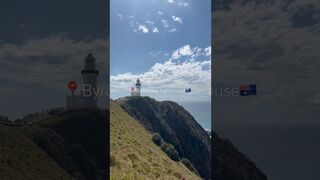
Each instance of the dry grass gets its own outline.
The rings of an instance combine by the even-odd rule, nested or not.
[[[32,141],[27,132],[32,131],[23,127],[7,127],[0,124],[0,179],[51,179],[64,180],[69,179],[73,179],[66,171],[62,169],[41,149]]]
[[[188,169],[180,162],[173,161],[156,145],[152,142],[152,135],[146,130],[135,120],[131,117],[117,104],[112,102],[110,112],[111,116],[110,121],[110,155],[111,163],[110,161],[111,179],[114,180],[119,180],[123,179],[128,180],[161,179],[178,179],[182,178],[195,180],[200,178]]]

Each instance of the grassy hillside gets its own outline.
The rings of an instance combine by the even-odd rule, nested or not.
[[[170,159],[152,140],[152,135],[135,120],[131,117],[116,103],[112,101],[110,112],[110,130],[111,128],[110,137],[110,161],[111,179],[151,179],[178,179],[183,178],[195,180],[200,178],[193,173],[180,162],[176,162]]]
[[[42,148],[56,160],[64,169],[68,169],[68,172],[72,174],[80,173],[85,179],[105,179],[108,162],[107,158],[108,154],[107,150],[108,148],[108,135],[107,128],[109,124],[108,121],[108,114],[110,113],[100,110],[81,110],[79,111],[70,111],[64,114],[52,117],[40,122],[35,125],[41,128],[43,132],[38,132],[34,138]],[[53,152],[52,149],[56,149]]]
[[[158,101],[152,98],[145,96],[141,97],[126,97],[115,100],[127,113],[133,117],[148,130],[153,133],[157,133],[162,137],[165,142],[172,144],[178,153],[180,158],[185,158],[189,160],[199,173],[202,178],[207,179],[211,179],[211,141],[210,137],[207,133],[193,117],[190,113],[186,111],[183,107],[176,103],[171,101]]]
[[[51,158],[40,148],[34,143],[27,132],[32,131],[32,129],[27,129],[23,127],[8,127],[0,124],[0,179],[55,179],[59,180],[64,179],[74,179]]]
[[[93,179],[102,180],[107,179],[106,174],[108,164],[107,159],[108,154],[107,149],[108,144],[107,142],[108,112],[100,110],[77,110],[73,111],[65,111],[59,114],[49,115],[44,119],[39,116],[28,116],[22,121],[29,122],[20,126],[12,126],[0,125],[0,179],[33,179],[63,180],[76,179]]]

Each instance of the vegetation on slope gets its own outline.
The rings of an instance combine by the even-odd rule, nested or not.
[[[62,168],[45,152],[41,148],[37,146],[35,142],[29,137],[27,132],[30,131],[23,127],[8,127],[0,124],[0,179],[55,179],[59,180],[64,179],[72,179],[74,178],[70,175]]]
[[[45,118],[38,116],[34,116],[26,117],[23,121],[28,122],[21,126],[16,126],[12,127],[0,125],[0,179],[56,179],[60,180],[77,179],[107,179],[106,173],[108,162],[107,156],[108,136],[107,130],[108,124],[108,113],[100,110],[79,110],[77,111],[67,111],[54,115],[50,115]]]
[[[165,142],[173,145],[175,150],[176,150],[181,158],[187,158],[198,171],[202,178],[207,179],[211,179],[211,140],[208,134],[193,117],[190,113],[186,111],[183,107],[172,101],[157,101],[149,97],[127,97],[116,100],[126,112],[133,117],[149,131],[153,133],[159,133]]]
[[[116,103],[112,101],[110,112],[110,131],[110,161],[111,179],[175,179],[179,179],[183,178],[195,180],[200,178],[192,172],[181,162],[176,162],[170,159],[152,140],[152,134],[145,129],[141,124],[129,115]]]
[[[73,111],[54,117],[48,119],[48,120],[37,123],[36,125],[42,128],[46,129],[46,133],[50,140],[53,139],[53,143],[46,143],[50,146],[45,146],[42,148],[50,154],[57,155],[64,153],[70,158],[67,159],[56,158],[61,166],[64,166],[68,160],[73,167],[67,167],[72,174],[79,173],[86,179],[104,179],[106,176],[108,161],[107,157],[108,141],[108,134],[107,130],[109,125],[108,120],[108,113],[100,110],[80,110],[78,111]],[[60,143],[64,141],[65,142],[63,146],[55,148],[62,151],[52,152],[52,149],[51,145],[57,145],[54,139],[57,139]],[[53,138],[51,134],[56,133],[57,138]],[[40,138],[47,137],[42,135]],[[60,136],[63,141],[59,140]]]

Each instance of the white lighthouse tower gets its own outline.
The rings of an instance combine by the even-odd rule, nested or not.
[[[68,87],[70,91],[71,89],[71,95],[67,95],[66,99],[67,105],[66,104],[67,109],[88,109],[97,108],[97,91],[98,93],[97,86],[97,79],[99,72],[96,68],[95,61],[96,61],[92,53],[88,53],[88,54],[85,59],[84,66],[83,70],[81,71],[82,77],[83,86],[80,92],[80,94],[75,94],[75,91],[77,87],[77,83],[73,81],[69,82]]]
[[[85,59],[84,69],[81,71],[83,82],[83,87],[82,94],[83,98],[82,101],[83,106],[85,106],[89,108],[92,107],[96,107],[97,105],[97,98],[95,94],[96,91],[97,93],[97,79],[99,72],[96,68],[95,61],[96,61],[92,53],[88,53],[87,57]]]
[[[141,93],[141,84],[140,79],[137,79],[135,86],[136,86],[136,96],[141,96],[140,91]]]

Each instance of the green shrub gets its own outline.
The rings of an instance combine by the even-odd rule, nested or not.
[[[189,170],[193,172],[197,175],[199,176],[199,172],[197,170],[190,161],[186,158],[182,158],[181,161]]]
[[[161,136],[157,133],[153,133],[152,140],[155,144],[161,148],[171,159],[175,161],[179,161],[180,159],[179,154],[175,149],[175,147],[171,144],[164,142],[164,141]]]
[[[161,146],[163,143],[164,142],[162,138],[158,133],[154,133],[152,137],[152,141],[158,146]]]
[[[173,145],[168,143],[163,143],[161,146],[161,148],[171,159],[175,161],[179,161],[180,159],[179,154],[175,149]]]

